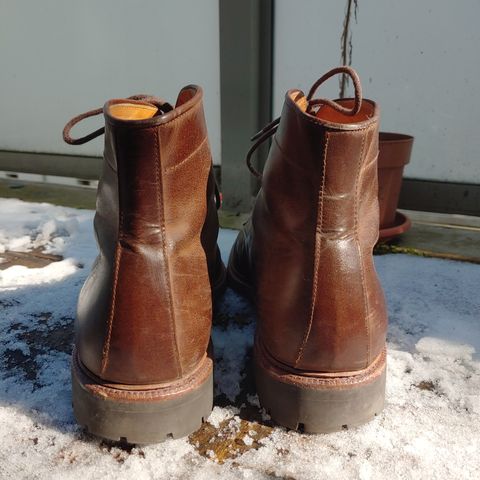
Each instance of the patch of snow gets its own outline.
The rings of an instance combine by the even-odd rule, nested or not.
[[[376,256],[375,262],[385,289],[389,311],[387,401],[386,409],[370,423],[359,428],[326,435],[304,435],[276,427],[253,448],[257,436],[253,420],[243,441],[250,449],[241,455],[218,464],[213,448],[209,458],[200,455],[188,439],[169,440],[162,444],[135,448],[130,451],[86,435],[75,423],[71,409],[70,362],[71,331],[78,293],[97,254],[92,225],[93,212],[0,198],[0,251],[11,249],[27,251],[39,248],[64,256],[64,260],[36,269],[14,266],[0,272],[0,431],[2,435],[0,454],[0,479],[29,479],[33,478],[68,479],[226,479],[251,478],[339,479],[430,478],[466,479],[480,478],[480,294],[480,265],[401,255]],[[216,362],[216,392],[222,406],[216,405],[208,421],[216,428],[225,420],[234,433],[243,427],[241,421],[259,402],[254,392],[244,392],[254,332],[254,311],[247,301],[228,290],[219,307],[219,321],[212,333]],[[218,241],[225,261],[237,232],[223,230]],[[248,409],[238,408],[241,403],[248,403]]]
[[[218,392],[225,394],[228,399],[233,402],[240,392],[241,388],[241,381],[245,377],[245,373],[242,368],[248,352],[253,347],[253,342],[254,326],[251,324],[245,327],[239,327],[235,325],[231,325],[224,328],[214,328],[212,332],[216,364],[215,378]],[[231,296],[234,292],[229,292]]]
[[[257,394],[253,395],[249,394],[247,395],[247,399],[250,405],[260,407],[260,404],[259,399]]]
[[[253,443],[253,439],[251,437],[247,436],[246,435],[243,439],[243,441],[247,446],[251,446]]]
[[[234,415],[238,415],[239,411],[238,408],[231,406],[220,408],[222,407],[214,406],[213,410],[208,419],[208,422],[215,427],[218,428],[223,421],[230,419],[234,417]]]
[[[31,268],[16,265],[8,268],[0,272],[0,280],[2,288],[9,289],[16,287],[43,284],[50,282],[57,282],[75,273],[78,269],[78,264],[72,258],[68,258],[58,262],[54,262],[42,268]]]

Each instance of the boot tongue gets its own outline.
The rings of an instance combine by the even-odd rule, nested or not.
[[[137,101],[133,102],[130,100],[126,99],[125,102],[116,103],[109,106],[109,113],[115,118],[123,120],[142,120],[151,118],[157,114],[159,110],[158,107],[151,103],[143,101]]]

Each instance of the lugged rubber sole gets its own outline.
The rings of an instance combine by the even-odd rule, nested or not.
[[[384,406],[386,370],[386,355],[385,351],[366,369],[354,375],[331,377],[333,376],[303,376],[282,369],[268,360],[268,356],[256,342],[254,354],[256,386],[260,402],[275,422],[290,429],[310,433],[329,433],[364,424],[381,412]]]
[[[142,390],[135,386],[130,389],[118,388],[100,381],[87,371],[80,363],[75,350],[72,361],[72,390],[74,414],[79,424],[85,427],[90,433],[106,439],[134,444],[147,444],[161,442],[169,438],[178,438],[188,435],[197,430],[210,414],[213,406],[213,363],[211,358],[207,357],[202,365],[190,376],[177,382],[164,386]]]

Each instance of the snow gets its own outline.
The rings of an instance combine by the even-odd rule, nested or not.
[[[273,426],[265,413],[260,409],[249,369],[254,328],[254,311],[247,301],[228,289],[221,303],[212,335],[216,359],[216,393],[215,406],[206,428],[197,435],[157,445],[127,448],[88,436],[76,424],[72,415],[69,365],[76,297],[96,255],[92,224],[93,212],[0,198],[0,252],[7,250],[27,251],[38,249],[64,256],[62,260],[38,269],[14,266],[0,272],[0,478],[105,479],[133,478],[138,479],[265,479],[269,478],[314,479],[379,479],[390,478],[467,479],[480,478],[480,265],[402,255],[380,255],[374,259],[386,292],[389,310],[387,405],[383,413],[363,427],[327,435],[304,435]],[[222,254],[225,260],[237,232],[225,230],[219,235]],[[225,445],[234,452],[223,457],[219,454]]]

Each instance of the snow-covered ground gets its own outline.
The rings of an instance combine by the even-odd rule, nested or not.
[[[64,259],[36,269],[14,266],[0,272],[0,479],[94,479],[104,478],[215,479],[378,479],[401,478],[478,479],[480,473],[480,265],[400,255],[376,256],[376,262],[386,293],[390,314],[387,392],[387,406],[383,413],[363,427],[328,435],[303,435],[274,426],[259,408],[249,368],[252,342],[254,316],[251,305],[228,289],[220,306],[213,333],[216,356],[216,405],[208,423],[198,432],[187,438],[147,447],[128,448],[102,441],[85,434],[75,423],[71,410],[69,365],[76,297],[96,254],[92,225],[93,212],[0,198],[0,250],[26,251],[40,247],[51,253],[63,255]],[[220,241],[223,257],[227,256],[236,232],[221,231]]]

